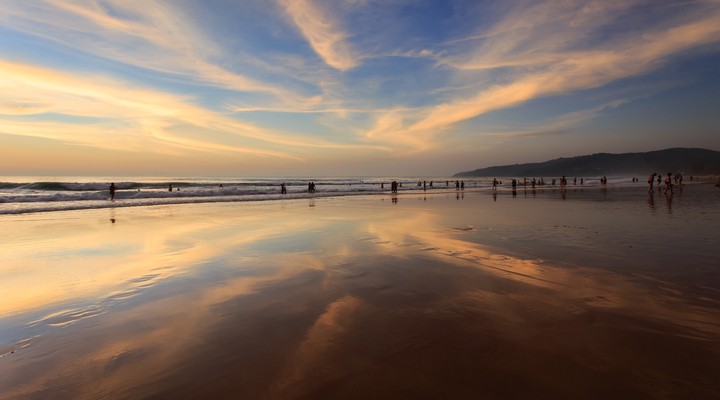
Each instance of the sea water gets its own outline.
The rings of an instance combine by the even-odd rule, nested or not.
[[[399,182],[398,192],[439,191],[456,191],[456,184],[462,179],[465,190],[492,190],[492,178],[417,177],[257,177],[234,178],[230,177],[132,177],[126,178],[80,177],[0,176],[0,214],[17,214],[36,212],[170,204],[216,202],[233,202],[337,196],[380,194],[391,193],[391,181]],[[613,177],[608,180],[609,185],[624,185],[633,182],[631,177]],[[600,186],[599,178],[588,178],[583,181],[585,187]],[[501,178],[499,190],[510,190],[511,178]],[[116,185],[115,200],[110,202],[109,188],[110,182]],[[308,187],[309,182],[315,182],[316,191],[309,194]],[[280,188],[284,182],[288,193],[282,194]],[[552,179],[545,178],[547,188]]]

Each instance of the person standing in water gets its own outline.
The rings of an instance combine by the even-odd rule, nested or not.
[[[653,191],[653,188],[655,177],[658,174],[656,173],[652,173],[648,178],[649,191]]]
[[[672,195],[673,194],[673,190],[672,175],[669,171],[665,179],[665,184],[664,193],[668,193],[668,189]]]
[[[114,200],[116,188],[114,182],[110,184],[109,189],[110,196],[110,200]]]

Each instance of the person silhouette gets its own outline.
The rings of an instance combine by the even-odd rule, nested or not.
[[[655,179],[655,175],[656,177],[657,173],[653,173],[649,176],[647,181],[649,186],[649,191],[651,191],[653,190],[653,186]]]
[[[114,200],[116,189],[114,182],[110,184],[109,189],[110,196],[110,200]]]
[[[668,193],[668,189],[672,195],[673,191],[672,174],[672,173],[668,172],[666,177],[665,180],[665,184],[664,193]]]

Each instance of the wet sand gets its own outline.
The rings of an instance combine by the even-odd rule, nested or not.
[[[250,399],[509,398],[720,398],[720,372],[720,222],[720,190],[710,185],[689,185],[671,197],[641,188],[546,190],[510,192],[357,197],[233,204],[209,204],[78,211],[1,217],[0,248],[0,399],[246,398]]]

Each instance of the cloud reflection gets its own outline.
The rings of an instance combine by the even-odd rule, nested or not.
[[[380,364],[373,357],[386,357],[391,366],[408,361],[408,352],[417,352],[419,371],[434,371],[425,360],[458,350],[445,342],[456,340],[463,344],[469,337],[493,341],[495,347],[505,348],[503,342],[532,343],[543,323],[568,327],[570,333],[588,326],[579,323],[584,316],[621,316],[641,329],[662,330],[661,337],[703,342],[720,336],[716,310],[672,290],[673,284],[576,264],[571,267],[556,265],[554,262],[511,253],[484,243],[477,228],[480,218],[468,218],[464,211],[477,214],[476,203],[431,197],[425,202],[402,202],[396,204],[354,198],[351,213],[343,200],[324,200],[310,209],[304,203],[176,206],[113,211],[119,222],[110,227],[103,209],[63,214],[72,218],[17,219],[11,220],[14,242],[3,241],[6,260],[0,272],[3,281],[23,289],[5,291],[2,314],[14,316],[6,321],[27,320],[11,329],[13,343],[1,343],[19,351],[0,357],[0,367],[13,365],[0,377],[0,396],[49,393],[60,388],[75,398],[169,395],[175,390],[201,390],[220,396],[240,392],[258,397],[311,396],[327,384],[363,375],[358,372],[389,365]],[[21,349],[12,345],[28,338],[23,335],[35,332],[30,345]],[[205,374],[212,366],[222,366],[211,377]]]

